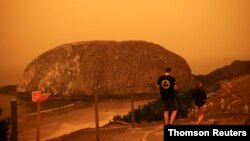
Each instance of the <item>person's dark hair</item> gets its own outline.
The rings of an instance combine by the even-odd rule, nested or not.
[[[168,68],[165,68],[165,72],[171,72],[172,69],[170,67],[166,67]]]

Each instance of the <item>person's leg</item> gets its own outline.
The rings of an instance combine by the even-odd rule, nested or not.
[[[171,109],[170,123],[168,123],[172,125],[174,123],[177,113],[177,111],[178,107],[176,99],[172,99],[170,102],[170,111]]]
[[[202,124],[201,123],[203,119],[204,115],[203,116],[202,114],[198,116],[198,124]]]
[[[170,123],[168,123],[172,125],[174,122],[177,114],[177,110],[175,110],[171,112]]]
[[[204,107],[199,107],[198,110],[198,124],[202,124],[201,123],[204,117],[204,109],[205,111]]]
[[[169,111],[164,111],[164,124],[167,125],[169,124]]]

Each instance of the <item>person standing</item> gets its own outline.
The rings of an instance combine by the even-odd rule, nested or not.
[[[159,77],[157,83],[159,87],[161,98],[163,102],[164,108],[163,106],[164,114],[164,124],[167,125],[171,125],[174,123],[177,113],[177,108],[178,108],[175,94],[175,90],[177,90],[177,85],[175,77],[171,76],[170,73],[173,70],[169,67],[168,67],[166,68],[165,69],[165,74]]]
[[[195,83],[195,87],[193,91],[193,94],[192,98],[194,101],[198,111],[198,119],[197,123],[200,124],[201,124],[202,121],[204,117],[205,111],[205,104],[207,99],[207,95],[205,90],[202,84],[201,80],[196,80]]]

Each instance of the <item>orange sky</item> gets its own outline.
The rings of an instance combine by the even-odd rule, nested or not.
[[[143,40],[156,43],[177,54],[183,57],[191,67],[193,74],[206,74],[217,68],[230,64],[234,60],[250,60],[250,15],[250,0],[0,0],[0,85],[7,84],[17,84],[21,78],[25,67],[30,61],[42,53],[61,44],[86,40]]]

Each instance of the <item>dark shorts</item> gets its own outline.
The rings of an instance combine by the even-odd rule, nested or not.
[[[166,99],[168,100],[162,99],[163,103],[163,110],[166,111],[170,111],[177,110],[178,107],[176,99]]]

